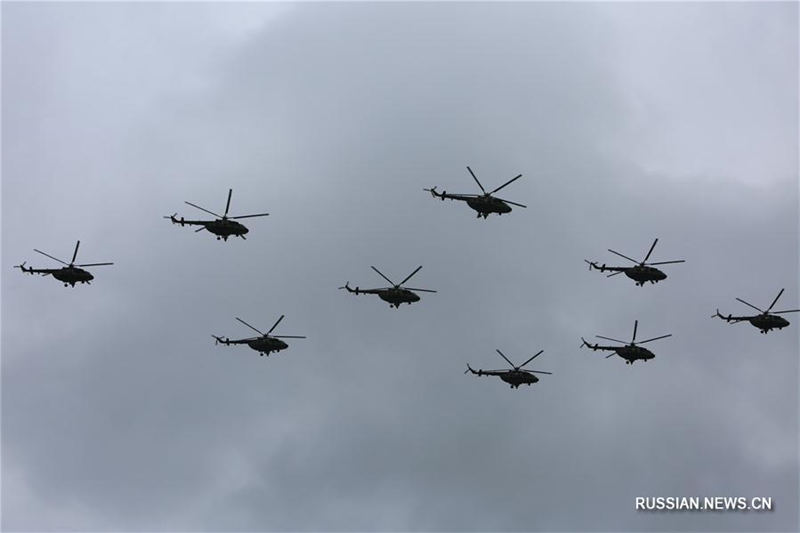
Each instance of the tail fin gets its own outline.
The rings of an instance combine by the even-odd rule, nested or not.
[[[349,286],[349,282],[350,281],[346,282],[345,286],[339,287],[340,291],[342,289],[346,289],[348,292],[357,294],[358,296],[359,292],[359,288],[357,287],[354,289],[350,288]]]
[[[211,336],[215,339],[215,345],[222,344],[229,345],[229,341],[228,337],[224,338],[214,335]]]
[[[179,224],[184,227],[184,217],[179,218],[181,219],[176,218],[177,214],[177,213],[172,214],[174,215],[165,216],[162,218],[169,219],[174,224]]]
[[[585,346],[589,348],[594,350],[595,348],[582,337],[581,336],[582,345],[581,343],[580,348],[582,348]]]
[[[18,268],[24,273],[30,273],[32,276],[34,273],[32,266],[27,269],[25,267],[26,262],[23,262],[22,264],[14,266],[14,268]]]
[[[730,313],[727,317],[723,315],[719,312],[719,309],[716,309],[716,313],[710,317],[713,317],[711,318],[718,317],[728,322],[729,322],[733,321],[732,316]]]

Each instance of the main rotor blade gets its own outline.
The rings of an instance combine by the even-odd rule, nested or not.
[[[387,277],[379,271],[376,267],[372,266],[370,267],[375,271],[382,277],[392,285],[393,287],[396,286],[394,282],[393,282]]]
[[[616,275],[621,274],[624,272],[622,271],[616,271],[612,273],[607,275],[607,277],[612,277]]]
[[[80,242],[78,239],[74,252],[73,257],[70,263],[70,264],[74,264],[77,254],[80,243]]]
[[[232,217],[227,217],[230,219],[239,219],[255,217],[267,216],[270,214],[268,213],[263,213],[261,214],[257,214],[247,215]]]
[[[195,231],[195,232],[199,232],[204,230],[207,229],[205,226],[202,226],[196,230]]]
[[[34,249],[34,251],[41,254],[46,256],[63,264],[69,266],[69,264],[63,261],[48,254],[37,249]]]
[[[296,336],[288,335],[284,335],[282,336],[271,336],[274,338],[293,338],[304,339],[307,337],[305,336]]]
[[[757,307],[737,297],[736,300],[757,310],[762,313],[764,313],[764,311]]]
[[[523,369],[525,372],[532,373],[544,374],[548,375],[552,375],[552,373],[550,372],[543,371],[539,371]]]
[[[657,340],[665,338],[672,336],[672,334],[666,334],[668,335],[664,335],[635,343],[636,344],[638,345]]]
[[[768,313],[772,308],[783,293],[785,289],[783,287],[778,294],[775,299],[766,311]]]
[[[682,263],[686,261],[684,260],[674,260],[670,261],[665,261],[661,262],[647,263],[649,265],[659,265],[677,263]]]
[[[523,367],[543,352],[543,350],[541,350],[529,359],[520,365],[520,367]]]
[[[412,288],[404,287],[406,290],[422,292],[436,293],[437,292],[436,290],[422,289],[416,288]]]
[[[496,349],[496,352],[511,365],[511,367],[516,369],[517,367],[498,349]]]
[[[398,284],[402,286],[405,283],[419,271],[422,267],[422,265],[421,265],[409,275],[401,282]]]
[[[635,341],[637,331],[638,327],[638,320],[635,320],[635,323],[633,332],[633,336],[631,342],[632,343],[636,342]]]
[[[223,217],[219,215],[206,209],[187,201],[185,201],[186,204],[196,208],[212,215],[219,218]]]
[[[527,208],[527,206],[519,203],[513,202],[505,199],[494,197],[497,198],[497,199],[509,204],[524,208]]]
[[[227,217],[228,212],[232,194],[232,189],[229,189],[229,193],[228,195],[224,217]]]
[[[647,254],[643,261],[641,262],[642,264],[645,263],[650,256],[654,248],[658,241],[658,238],[656,238],[650,249]]]
[[[280,317],[272,327],[267,333],[268,336],[273,330],[274,330],[284,317],[286,315],[281,315]]]
[[[606,340],[608,340],[616,342],[623,344],[628,344],[627,342],[611,338],[598,335],[595,336],[597,337]]]
[[[620,253],[610,249],[608,249],[608,251],[631,261],[634,263],[639,264],[639,262],[628,257]]]
[[[479,186],[483,193],[486,194],[486,192],[482,185],[477,178],[469,166],[467,166],[467,170],[469,171],[473,178]]]
[[[100,262],[102,263],[82,264],[77,265],[75,266],[82,267],[86,267],[101,266],[112,265],[115,263],[111,262]]]
[[[520,174],[498,187],[489,193],[490,194],[497,192],[508,185],[515,181],[521,177],[522,177],[522,174]]]
[[[795,310],[791,310],[777,311],[771,313],[773,314],[779,314],[796,312],[800,312],[800,309],[796,309]]]
[[[259,333],[259,334],[263,336],[265,334],[256,328],[249,324],[243,320],[237,317],[235,317],[236,320],[242,323],[248,327]]]

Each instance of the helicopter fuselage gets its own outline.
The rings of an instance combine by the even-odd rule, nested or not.
[[[636,281],[638,286],[643,286],[644,283],[648,281],[652,283],[656,283],[667,278],[667,275],[662,271],[657,268],[649,266],[637,265],[625,269],[624,272],[627,277]]]
[[[530,385],[539,381],[539,378],[532,374],[527,372],[512,370],[499,375],[500,379],[505,382],[510,384],[514,388],[518,388],[522,384],[526,384]]]
[[[409,290],[401,288],[390,288],[378,292],[378,297],[399,309],[399,305],[403,303],[411,304],[420,300],[420,296]]]
[[[265,353],[268,355],[272,352],[277,352],[288,348],[288,345],[283,341],[273,337],[265,336],[263,337],[257,338],[247,342],[248,346],[254,350],[258,351],[262,357]]]
[[[781,316],[770,314],[762,314],[751,317],[747,319],[753,326],[761,330],[762,333],[766,333],[772,329],[781,329],[789,325],[791,323]]]
[[[68,266],[55,270],[51,273],[54,278],[62,282],[66,285],[68,284],[73,286],[77,283],[87,283],[94,279],[93,275],[87,271],[81,268],[73,266]]]
[[[242,236],[248,233],[250,231],[244,225],[234,220],[226,219],[219,219],[204,223],[206,229],[210,232],[225,240],[231,235],[238,236]]]
[[[468,206],[479,213],[479,216],[483,216],[485,218],[492,213],[503,214],[511,212],[512,208],[502,200],[494,197],[484,195],[466,199]]]
[[[614,350],[619,356],[626,360],[626,364],[632,364],[636,360],[642,360],[646,361],[655,357],[655,355],[648,349],[640,346],[632,345],[623,345],[625,346],[616,347]]]

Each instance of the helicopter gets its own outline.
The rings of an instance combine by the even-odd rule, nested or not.
[[[596,269],[602,272],[609,271],[613,271],[606,277],[611,277],[624,272],[626,276],[636,281],[636,285],[643,286],[645,282],[656,283],[667,278],[666,274],[651,265],[660,265],[685,262],[685,260],[678,260],[649,263],[647,261],[659,239],[656,238],[645,258],[640,262],[630,258],[613,250],[608,249],[608,251],[635,263],[637,265],[630,267],[620,267],[606,266],[605,264],[599,265],[595,262],[585,260],[589,265],[589,270]]]
[[[800,309],[770,312],[772,308],[785,290],[782,288],[768,309],[764,311],[753,305],[739,298],[734,298],[738,301],[755,309],[762,314],[751,316],[735,316],[729,315],[725,316],[721,314],[718,309],[712,317],[718,317],[730,323],[737,323],[743,321],[748,321],[755,327],[759,328],[762,334],[766,334],[772,329],[781,329],[789,325],[789,321],[777,315],[787,313],[798,312]]]
[[[608,350],[616,353],[609,354],[606,359],[616,354],[625,359],[626,363],[632,365],[634,361],[640,359],[646,361],[656,356],[649,350],[638,345],[669,337],[671,334],[664,335],[635,343],[638,325],[637,319],[634,326],[633,336],[630,344],[624,343],[626,342],[598,335],[596,337],[607,340],[622,343],[622,346],[603,346],[596,344],[593,345],[581,337],[582,343],[581,347],[586,346],[593,350]]]
[[[400,304],[405,303],[409,304],[419,301],[420,297],[412,291],[435,293],[438,292],[434,290],[410,288],[401,287],[423,267],[421,265],[409,275],[400,283],[396,284],[383,274],[376,268],[376,267],[372,266],[370,267],[393,286],[385,288],[369,289],[351,288],[348,281],[345,286],[339,288],[355,294],[376,294],[383,300],[389,303],[391,307],[399,308]]]
[[[500,215],[511,212],[512,208],[508,204],[513,205],[524,208],[528,206],[499,198],[492,195],[513,182],[522,176],[522,174],[518,175],[490,192],[486,192],[484,188],[468,165],[467,169],[484,194],[449,194],[445,191],[437,192],[436,186],[424,190],[431,193],[433,197],[439,198],[443,201],[447,199],[465,201],[469,207],[477,212],[477,218],[482,218],[487,219],[489,214],[494,213]]]
[[[232,217],[227,217],[228,213],[233,189],[229,189],[225,212],[221,216],[204,208],[187,201],[184,203],[217,217],[219,219],[210,221],[196,220],[185,220],[184,217],[177,218],[177,213],[163,217],[171,220],[173,224],[188,225],[197,225],[202,226],[196,232],[207,230],[216,235],[217,240],[223,239],[226,242],[229,236],[237,236],[246,239],[245,234],[249,232],[249,229],[235,220],[254,217],[268,216],[268,213],[255,214]]]
[[[76,283],[82,283],[89,284],[94,277],[93,275],[80,267],[88,267],[112,265],[115,263],[109,262],[82,264],[76,265],[75,261],[81,241],[77,241],[71,262],[69,264],[35,248],[34,251],[65,265],[64,267],[53,269],[36,269],[31,267],[25,268],[26,261],[20,265],[14,266],[25,273],[35,274],[39,274],[44,276],[51,275],[56,279],[64,283],[65,287],[70,285],[74,287]]]
[[[538,377],[534,375],[535,373],[551,375],[551,372],[538,371],[525,369],[523,367],[543,352],[543,350],[541,350],[519,366],[514,365],[498,348],[496,352],[507,362],[511,365],[512,369],[504,370],[474,370],[468,363],[467,369],[464,373],[470,372],[479,376],[487,375],[500,377],[504,382],[509,383],[511,388],[517,388],[522,384],[530,385],[539,381]]]
[[[280,339],[289,338],[294,338],[303,339],[307,337],[303,336],[273,336],[269,334],[274,330],[284,317],[283,314],[266,334],[236,316],[235,319],[250,328],[259,333],[260,337],[256,337],[234,340],[214,335],[211,336],[215,339],[215,344],[223,344],[227,346],[234,344],[246,344],[254,350],[258,351],[261,356],[268,355],[273,352],[277,352],[288,348],[288,345]]]

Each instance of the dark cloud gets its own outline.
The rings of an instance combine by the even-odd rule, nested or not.
[[[746,323],[732,326],[708,318],[715,308],[738,313],[735,296],[765,306],[783,286],[783,308],[797,308],[798,237],[797,132],[797,17],[793,5],[615,6],[538,4],[102,5],[14,5],[3,9],[3,251],[7,263],[33,259],[32,246],[65,257],[79,237],[86,260],[114,261],[91,286],[65,290],[49,280],[3,274],[3,529],[20,530],[788,530],[797,529],[798,370],[796,329],[763,336]],[[249,221],[249,240],[220,243],[160,218],[173,212],[194,215],[183,200],[220,210],[231,186],[234,213],[271,212],[269,217]],[[648,496],[772,496],[777,510],[771,513],[636,513],[633,499]],[[583,258],[610,261],[609,247],[639,258],[657,236],[656,258],[688,260],[669,267],[666,283],[648,287],[586,271]],[[492,188],[523,172],[503,196],[529,206],[484,222],[464,205],[431,200],[422,187],[474,192],[467,164]],[[675,335],[653,345],[656,360],[631,367],[578,348],[580,335],[626,338],[637,318],[642,336]],[[215,347],[209,334],[248,335],[234,315],[266,329],[283,313],[282,334],[309,336],[269,360],[244,347]],[[413,285],[440,291],[396,311],[374,297],[349,295],[335,289],[346,281],[365,287],[383,285],[370,265],[399,280],[422,263]],[[544,348],[534,367],[554,373],[532,387],[513,392],[499,380],[462,375],[465,366],[498,368],[497,347],[519,363]],[[763,40],[747,24],[752,15],[776,30]]]

